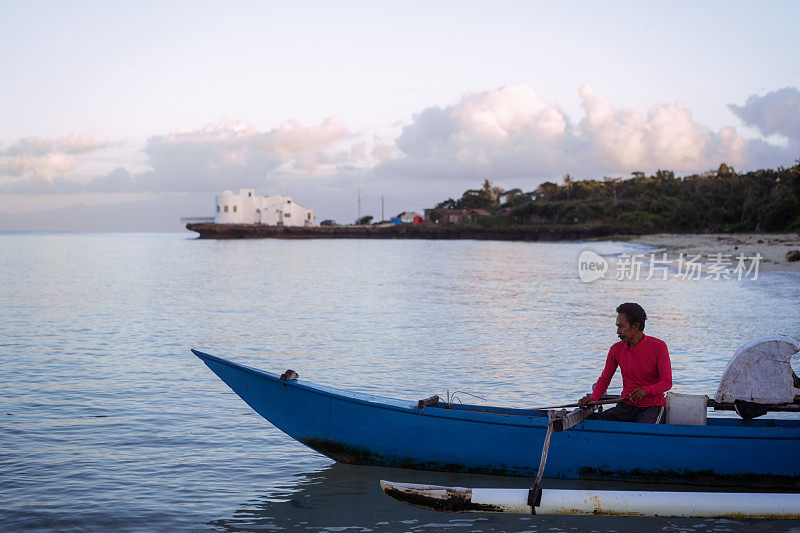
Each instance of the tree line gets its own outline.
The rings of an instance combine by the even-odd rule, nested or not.
[[[661,169],[648,177],[642,172],[634,172],[629,178],[577,179],[569,175],[564,176],[561,183],[546,181],[529,193],[518,189],[505,190],[495,186],[487,179],[481,188],[466,190],[459,199],[448,199],[438,204],[429,214],[433,222],[441,218],[442,211],[449,209],[483,209],[490,215],[473,218],[474,223],[489,227],[538,224],[571,225],[611,225],[655,232],[775,232],[800,230],[800,158],[790,168],[764,169],[739,173],[723,162],[716,171],[679,177],[671,171]]]

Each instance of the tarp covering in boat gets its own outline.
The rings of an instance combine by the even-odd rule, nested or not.
[[[795,402],[795,397],[800,396],[800,390],[797,386],[791,364],[792,356],[800,352],[800,342],[790,337],[778,335],[773,335],[757,339],[742,346],[734,353],[724,372],[714,399],[718,402],[732,403],[736,400],[761,404],[786,404]]]

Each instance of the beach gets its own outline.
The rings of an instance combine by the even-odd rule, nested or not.
[[[707,263],[710,256],[730,254],[731,260],[735,263],[740,253],[749,258],[760,254],[759,270],[763,272],[772,272],[776,271],[800,273],[800,261],[789,262],[786,257],[786,253],[791,250],[800,250],[800,234],[762,234],[752,233],[730,234],[669,234],[665,233],[631,237],[627,242],[655,247],[667,251],[670,257],[677,257],[682,253],[689,255],[701,255],[701,261]]]

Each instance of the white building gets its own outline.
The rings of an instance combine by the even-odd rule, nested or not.
[[[220,224],[258,224],[282,226],[314,226],[313,210],[308,209],[293,201],[291,197],[284,197],[279,195],[265,196],[256,195],[253,189],[240,189],[238,194],[234,194],[231,190],[227,189],[215,197],[216,208],[214,222]]]
[[[397,218],[399,218],[402,223],[413,223],[415,218],[422,218],[420,215],[414,212],[404,212],[399,214]]]

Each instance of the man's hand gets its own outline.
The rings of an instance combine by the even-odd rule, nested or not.
[[[638,403],[645,395],[646,394],[644,389],[640,387],[635,389],[630,393],[629,398],[632,403]]]
[[[587,403],[591,400],[591,395],[587,394],[577,402],[580,408],[585,408]]]

